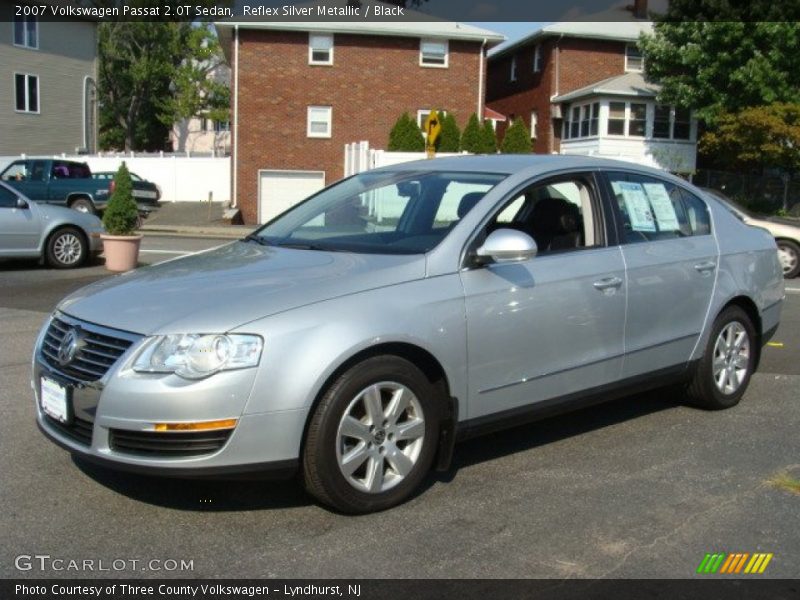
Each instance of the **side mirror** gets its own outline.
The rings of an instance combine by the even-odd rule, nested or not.
[[[477,249],[477,257],[482,258],[489,258],[497,262],[517,262],[527,260],[536,256],[538,250],[537,245],[533,238],[525,233],[512,229],[497,229],[488,236],[482,246]]]
[[[16,208],[23,209],[28,209],[29,205],[27,201],[21,197],[17,197],[16,204]]]

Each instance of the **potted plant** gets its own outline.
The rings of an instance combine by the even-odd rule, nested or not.
[[[133,187],[131,178],[125,162],[122,162],[111,185],[111,196],[103,216],[103,223],[107,233],[102,236],[107,269],[116,272],[122,272],[134,269],[138,263],[139,248],[142,236],[135,233],[139,215],[137,205],[132,195]]]

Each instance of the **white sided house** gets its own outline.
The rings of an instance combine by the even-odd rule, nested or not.
[[[629,161],[678,173],[690,173],[696,169],[697,123],[691,111],[657,103],[656,98],[660,86],[646,82],[641,72],[632,72],[616,76],[553,98],[553,103],[559,107],[562,120],[561,155],[588,155]]]

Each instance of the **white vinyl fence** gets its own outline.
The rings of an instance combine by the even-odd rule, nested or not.
[[[161,201],[169,202],[180,201],[208,201],[210,196],[214,202],[230,202],[231,161],[230,157],[196,157],[160,155],[149,154],[144,156],[130,155],[59,155],[46,158],[64,159],[87,163],[93,172],[117,171],[122,161],[126,162],[128,169],[142,178],[155,183],[161,188],[162,194]],[[25,156],[0,156],[0,171],[11,162]]]
[[[345,145],[345,177],[361,172],[385,166],[426,159],[426,152],[390,152],[382,150],[371,149],[368,142],[362,141]],[[400,196],[392,187],[386,187],[363,194],[362,202],[368,209],[368,214],[376,219],[378,223],[400,217],[407,202],[407,198]],[[462,185],[454,181],[449,185],[442,202],[443,210],[438,214],[441,218],[453,220],[457,218],[456,214],[458,202],[453,199],[459,199],[467,192],[474,191],[473,187]],[[435,157],[447,157],[460,156],[460,153],[438,153]]]

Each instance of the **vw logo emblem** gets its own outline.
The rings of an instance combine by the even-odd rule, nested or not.
[[[71,362],[75,357],[82,344],[82,341],[78,331],[73,328],[68,331],[63,338],[59,346],[57,355],[58,361],[61,366],[65,366]]]

